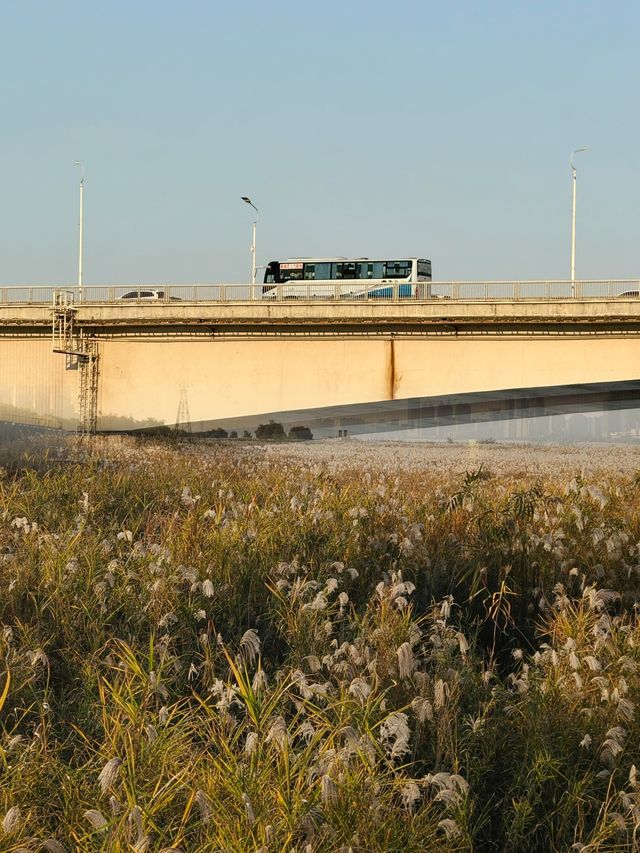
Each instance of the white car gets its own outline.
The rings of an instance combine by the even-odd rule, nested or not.
[[[122,300],[153,301],[166,301],[167,299],[165,291],[152,289],[143,289],[138,289],[129,291],[118,297]],[[180,301],[179,297],[170,296],[169,301]]]

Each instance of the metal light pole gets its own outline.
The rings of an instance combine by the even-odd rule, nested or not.
[[[580,152],[590,150],[586,147],[581,147],[573,151],[570,158],[570,164],[572,171],[572,223],[571,246],[571,296],[575,297],[575,243],[576,221],[576,198],[577,176],[574,160],[575,155]]]
[[[250,205],[256,212],[256,217],[253,223],[251,252],[252,256],[252,285],[255,285],[256,281],[256,230],[259,213],[258,208],[254,205],[249,197],[241,197],[241,200]]]
[[[74,161],[74,165],[76,165],[80,168],[81,174],[79,189],[79,240],[78,263],[78,281],[79,297],[82,301],[83,289],[83,200],[84,178],[84,167],[80,161]]]

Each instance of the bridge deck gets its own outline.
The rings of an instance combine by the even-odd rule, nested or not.
[[[613,299],[456,301],[452,300],[405,300],[398,302],[298,300],[269,303],[264,301],[204,302],[134,302],[88,303],[76,305],[74,323],[84,329],[135,327],[155,327],[250,326],[254,327],[381,326],[445,326],[546,325],[637,326],[640,322],[640,299],[619,298]],[[52,323],[52,307],[47,304],[16,305],[0,303],[0,327],[50,328]]]

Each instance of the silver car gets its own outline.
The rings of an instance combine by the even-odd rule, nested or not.
[[[167,296],[164,290],[146,289],[139,288],[141,289],[132,290],[125,293],[120,296],[119,299],[124,300],[151,301],[167,301]],[[168,301],[180,301],[179,297],[172,296],[168,297]]]

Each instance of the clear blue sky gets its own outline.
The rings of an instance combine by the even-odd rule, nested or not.
[[[249,277],[252,210],[239,200],[249,194],[260,209],[258,263],[294,255],[419,256],[430,257],[438,280],[569,277],[571,188],[568,158],[573,148],[587,144],[592,150],[579,156],[577,275],[586,278],[639,277],[640,114],[638,109],[640,12],[639,2],[576,2],[355,0],[218,2],[201,0],[110,0],[98,3],[69,0],[0,0],[0,42],[2,125],[0,168],[0,284],[72,283],[77,275],[78,170],[71,165],[76,158],[85,162],[85,283],[246,281]]]

